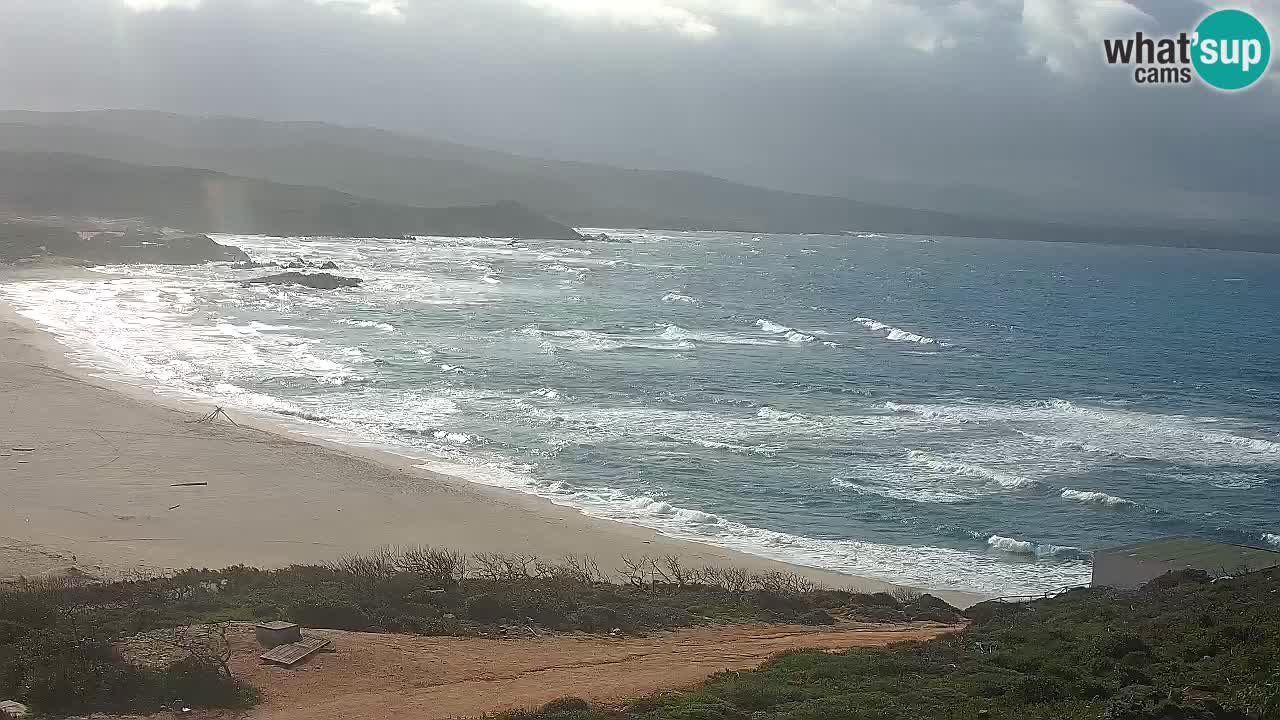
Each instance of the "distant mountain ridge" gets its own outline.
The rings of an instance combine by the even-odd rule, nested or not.
[[[358,197],[327,188],[290,185],[191,168],[136,165],[108,159],[65,153],[0,151],[0,208],[16,213],[145,219],[154,224],[196,232],[255,233],[273,235],[328,235],[362,237],[399,237],[404,234],[562,239],[580,238],[576,231],[511,202],[467,207],[427,208],[399,205]]]
[[[1216,248],[1280,252],[1273,233],[1208,226],[1141,227],[1118,225],[1097,226],[1029,220],[1011,208],[1007,218],[924,210],[758,188],[696,173],[623,169],[594,164],[537,159],[378,130],[343,127],[315,122],[278,122],[226,117],[193,117],[146,111],[96,111],[68,113],[0,112],[0,150],[72,152],[133,163],[198,168],[281,183],[323,187],[395,205],[427,207],[488,204],[508,200],[572,226],[768,232],[837,233],[850,230],[1058,241]]]

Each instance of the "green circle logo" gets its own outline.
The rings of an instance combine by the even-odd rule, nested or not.
[[[1270,41],[1266,29],[1260,21],[1248,12],[1234,9],[1215,11],[1202,20],[1196,29],[1193,63],[1201,79],[1214,88],[1230,91],[1243,89],[1255,83],[1266,71],[1270,57]]]

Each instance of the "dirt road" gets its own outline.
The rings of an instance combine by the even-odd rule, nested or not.
[[[758,625],[687,629],[638,639],[573,636],[510,639],[442,638],[309,630],[307,634],[331,637],[337,652],[316,654],[292,670],[258,664],[258,649],[247,626],[236,628],[234,668],[238,674],[263,691],[264,701],[248,716],[264,720],[309,720],[322,717],[340,717],[352,720],[428,720],[473,716],[512,708],[535,707],[556,698],[571,695],[594,701],[613,701],[688,686],[720,670],[753,668],[778,652],[799,648],[841,649],[932,637],[952,629],[941,625],[915,624],[900,626],[857,626],[834,628]]]

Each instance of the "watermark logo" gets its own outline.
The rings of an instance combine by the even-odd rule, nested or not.
[[[1227,91],[1242,90],[1255,84],[1264,74],[1269,66],[1271,51],[1270,38],[1264,25],[1250,13],[1235,9],[1218,10],[1204,18],[1191,33],[1184,32],[1168,37],[1149,37],[1138,31],[1132,38],[1104,39],[1104,50],[1107,64],[1133,66],[1135,83],[1147,85],[1191,84],[1196,76],[1204,83],[1216,89]]]

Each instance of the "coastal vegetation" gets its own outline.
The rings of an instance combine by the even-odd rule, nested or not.
[[[716,674],[699,687],[633,701],[619,707],[594,707],[576,698],[565,698],[538,710],[502,714],[500,720],[925,720],[988,718],[1011,720],[1273,720],[1280,715],[1280,575],[1274,571],[1212,581],[1205,574],[1191,571],[1163,576],[1137,591],[1080,588],[1049,599],[1026,603],[983,602],[965,612],[973,621],[966,630],[923,642],[907,642],[881,649],[854,649],[838,653],[803,651],[782,654],[757,670]]]
[[[0,697],[15,697],[43,712],[150,711],[173,705],[235,708],[251,704],[256,694],[228,672],[219,641],[195,643],[172,636],[175,628],[216,626],[227,621],[289,620],[311,628],[460,636],[495,636],[550,632],[633,634],[702,624],[756,622],[830,625],[842,620],[873,622],[961,621],[958,611],[934,597],[917,593],[863,594],[821,588],[800,576],[781,572],[753,573],[739,568],[688,568],[677,558],[623,558],[620,572],[605,571],[590,557],[570,557],[554,562],[520,554],[465,554],[444,549],[412,548],[345,557],[327,565],[265,570],[239,566],[218,570],[187,570],[171,576],[107,582],[63,581],[23,582],[0,594]],[[169,633],[163,644],[181,650],[175,663],[161,667],[137,667],[116,649],[128,638]]]
[[[881,622],[935,621],[969,626],[932,640],[905,642],[887,648],[786,652],[756,670],[720,673],[693,688],[605,707],[570,696],[541,708],[504,713],[498,720],[815,720],[819,718],[957,720],[963,718],[1152,720],[1163,719],[1270,720],[1280,716],[1280,573],[1272,571],[1216,580],[1192,571],[1163,576],[1137,591],[1081,588],[1029,603],[983,602],[961,613],[935,598],[921,593],[865,594],[820,588],[797,575],[726,568],[688,568],[675,558],[625,558],[615,573],[582,556],[550,562],[524,555],[466,554],[440,549],[416,548],[345,557],[331,564],[270,570],[235,567],[113,582],[23,582],[0,595],[0,696],[17,697],[45,714],[156,710],[167,706],[244,707],[254,704],[257,691],[233,676],[226,662],[224,622],[286,619],[314,628],[461,636],[500,636],[567,632],[634,634],[701,624],[756,622],[826,625],[846,621]],[[137,637],[157,638],[180,653],[164,666],[133,665],[119,647]],[[204,629],[201,642],[192,642],[189,628]]]

